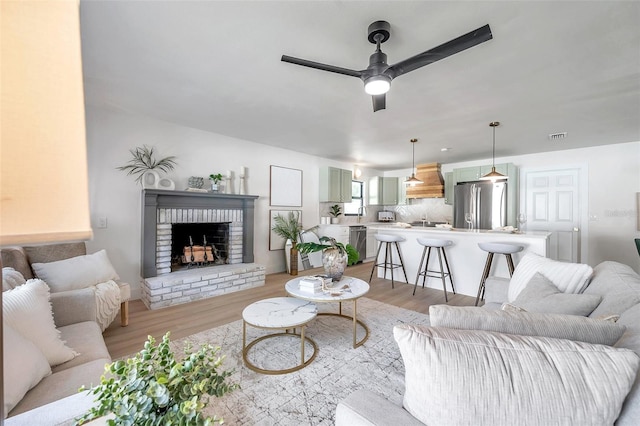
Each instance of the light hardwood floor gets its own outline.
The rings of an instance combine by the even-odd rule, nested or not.
[[[129,326],[121,327],[117,319],[104,333],[104,338],[113,359],[138,352],[149,334],[158,339],[170,330],[172,340],[184,337],[218,326],[241,319],[242,310],[255,301],[271,297],[286,296],[283,285],[293,277],[286,273],[267,274],[265,286],[157,310],[148,310],[140,300],[130,301]],[[365,297],[422,313],[428,313],[429,305],[445,303],[443,290],[418,287],[415,297],[412,294],[414,286],[396,282],[394,290],[391,287],[391,281],[378,278],[374,276],[369,293]],[[368,281],[373,263],[364,263],[348,267],[346,274]],[[448,305],[459,306],[472,306],[475,302],[475,297],[449,293]],[[322,268],[304,271],[304,275],[322,273]],[[414,277],[408,277],[412,282]]]

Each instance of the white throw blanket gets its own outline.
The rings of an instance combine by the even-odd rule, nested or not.
[[[119,309],[121,301],[120,288],[113,280],[109,280],[109,281],[95,285],[96,309],[96,321],[100,326],[103,332],[115,318]]]

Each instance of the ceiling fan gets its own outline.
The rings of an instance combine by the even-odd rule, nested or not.
[[[387,65],[387,55],[381,51],[380,45],[390,38],[390,24],[385,21],[376,21],[368,26],[368,39],[371,43],[376,44],[376,51],[370,56],[369,65],[366,69],[358,71],[289,56],[283,54],[281,61],[359,78],[364,82],[366,92],[372,95],[374,112],[385,108],[386,104],[385,94],[389,90],[391,81],[402,75],[492,39],[491,29],[488,24],[440,45],[392,65]]]

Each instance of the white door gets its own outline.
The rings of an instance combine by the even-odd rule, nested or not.
[[[526,212],[527,221],[523,228],[528,231],[544,231],[551,232],[548,257],[552,259],[570,262],[581,262],[580,242],[581,216],[580,210],[581,202],[581,190],[580,186],[581,168],[569,168],[558,170],[523,170],[525,186],[525,204],[521,211]]]

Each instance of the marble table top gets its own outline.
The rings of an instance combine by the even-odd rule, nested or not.
[[[256,327],[269,328],[291,328],[303,325],[315,318],[317,314],[317,307],[313,302],[289,297],[276,297],[258,301],[251,304],[244,309],[242,315],[245,322]]]
[[[363,296],[368,292],[370,288],[368,283],[357,278],[345,276],[339,281],[331,284],[331,289],[320,293],[313,293],[300,290],[299,282],[306,277],[302,276],[288,281],[285,285],[285,289],[289,295],[304,300],[316,302],[339,302],[353,300]]]

